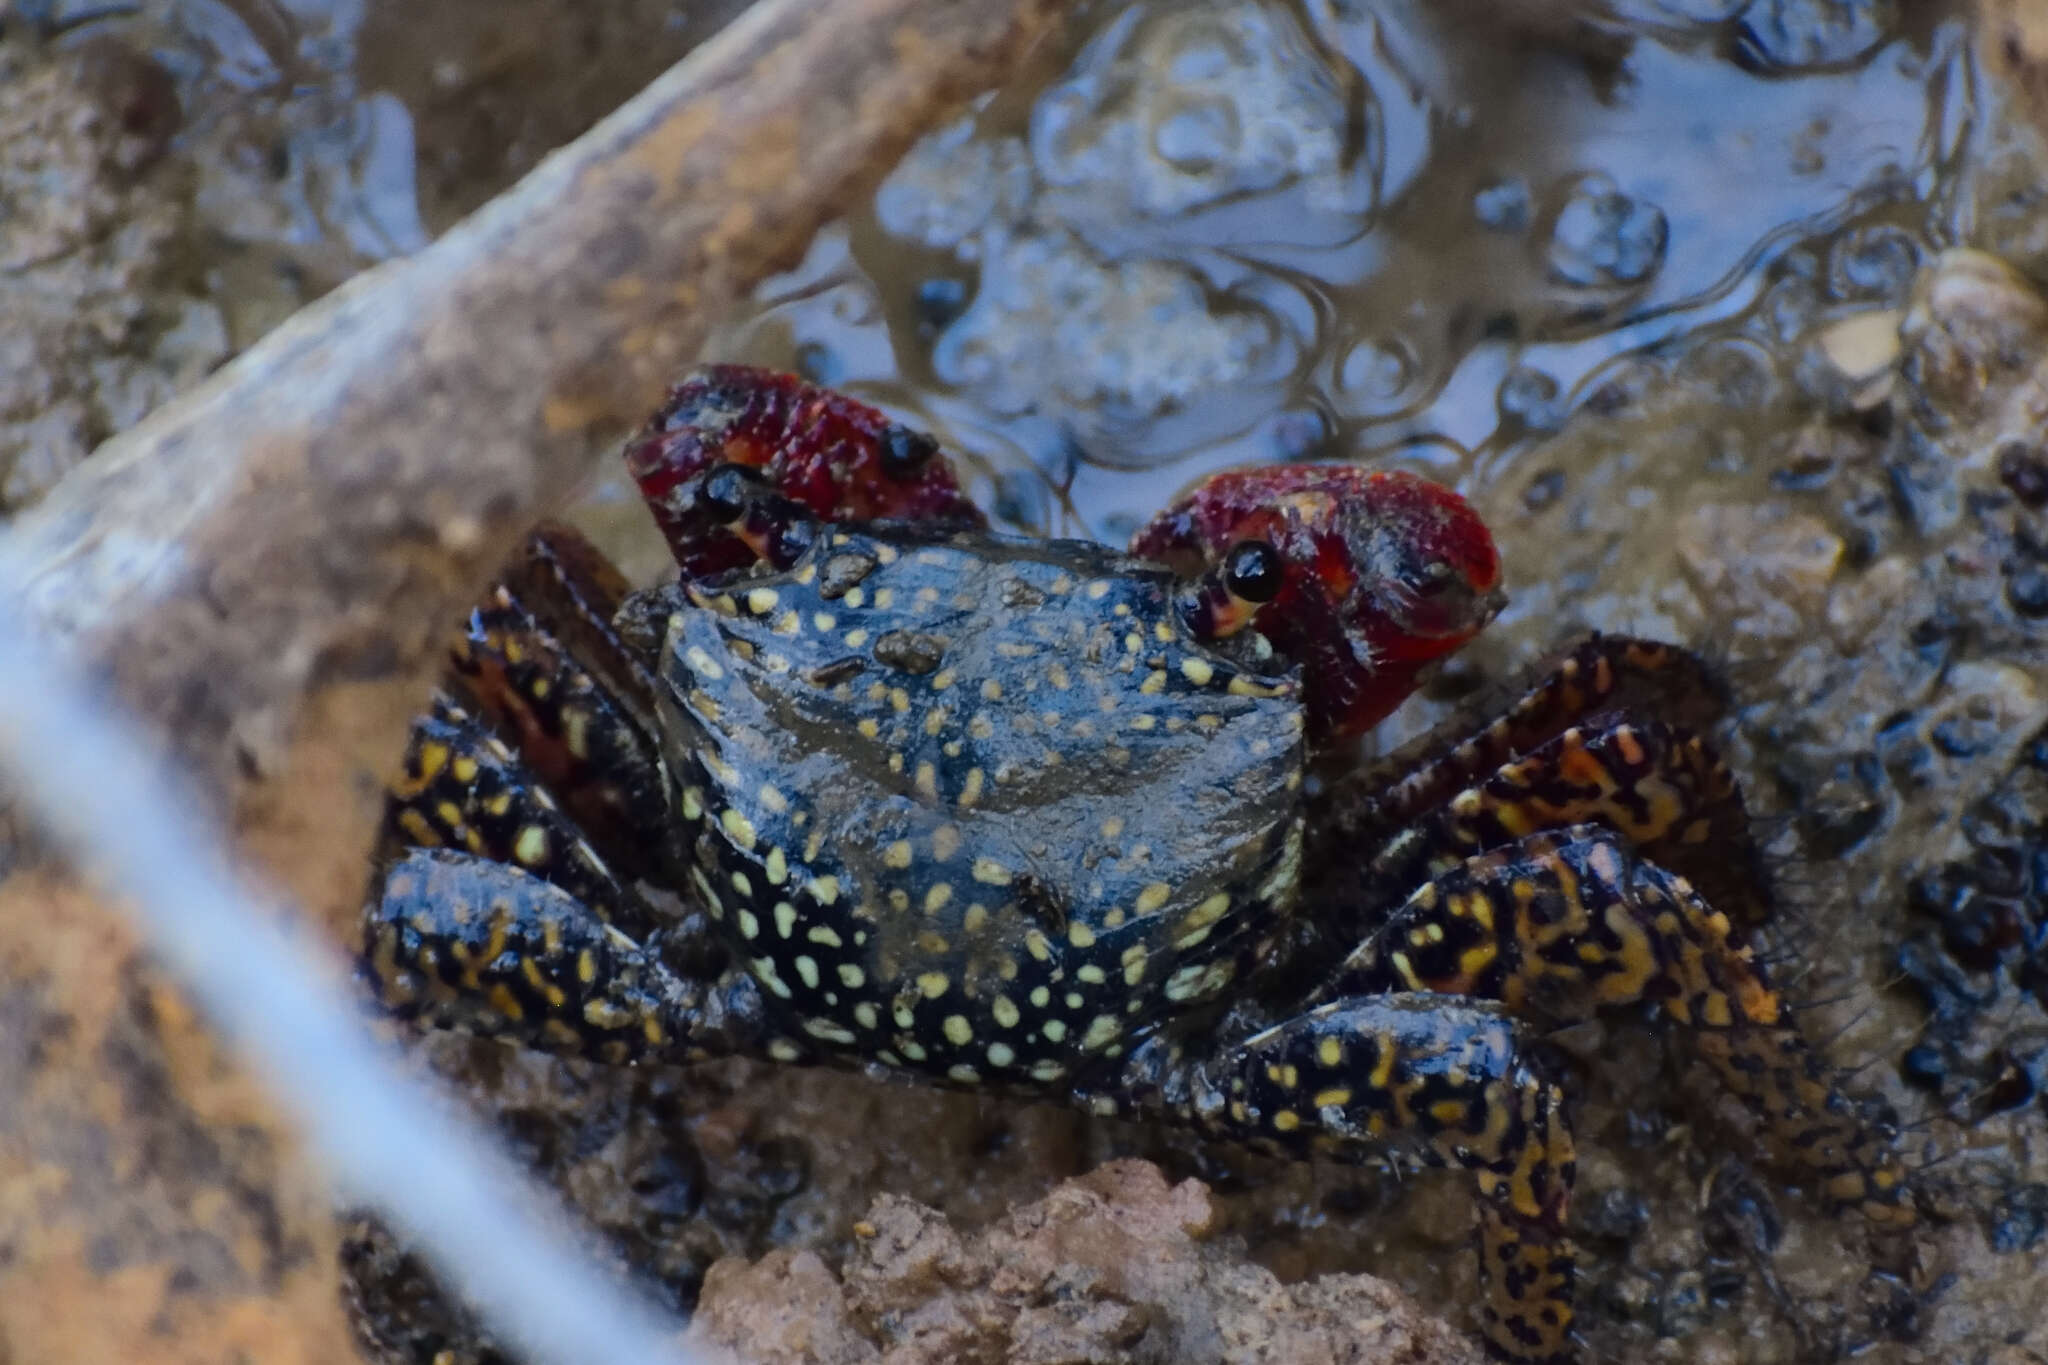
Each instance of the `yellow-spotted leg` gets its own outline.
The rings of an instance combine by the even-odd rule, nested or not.
[[[616,569],[579,532],[548,522],[533,532],[470,618],[452,653],[452,683],[568,814],[619,875],[631,880],[656,869],[666,827],[664,780],[655,733],[651,680],[634,652],[621,642],[612,624],[628,588]]]
[[[1687,875],[1722,909],[1746,927],[1769,918],[1768,881],[1755,845],[1742,793],[1726,763],[1705,736],[1679,724],[1606,718],[1590,725],[1570,727],[1477,779],[1429,811],[1408,815],[1399,830],[1383,836],[1364,882],[1364,895],[1381,907],[1477,852],[1507,844],[1534,832],[1580,823],[1597,823],[1625,836],[1648,856]]]
[[[806,1060],[809,1050],[767,1023],[758,987],[751,976],[731,971],[707,982],[682,977],[571,893],[518,868],[450,850],[414,849],[387,872],[380,901],[369,910],[360,970],[386,1012],[432,1027],[511,1041],[530,1048],[619,1064],[638,1061],[691,1062],[715,1056],[758,1055],[792,1062]]]
[[[445,688],[414,726],[402,770],[387,788],[385,864],[408,846],[458,849],[524,869],[565,889],[602,917],[654,948],[657,923],[633,887],[642,877],[677,885],[681,871],[668,829],[664,771],[654,736],[653,683],[638,655],[622,642],[613,622],[628,593],[624,580],[600,552],[572,528],[546,522],[531,534],[466,621],[452,649]],[[706,967],[700,914],[660,925],[664,957]]]
[[[1421,737],[1375,763],[1332,779],[1323,803],[1340,811],[1343,822],[1354,830],[1394,830],[1435,809],[1461,790],[1565,731],[1603,713],[1639,711],[1696,727],[1708,724],[1722,713],[1726,702],[1717,681],[1695,654],[1664,642],[1595,633],[1566,651],[1508,706],[1467,724],[1453,723]]]
[[[1179,1122],[1212,1137],[1238,1141],[1276,1155],[1367,1162],[1389,1157],[1474,1171],[1478,1190],[1483,1333],[1495,1357],[1519,1365],[1571,1365],[1574,1261],[1565,1225],[1575,1176],[1574,1148],[1561,1088],[1529,1044],[1526,1028],[1499,1005],[1429,993],[1336,999],[1208,1055],[1185,1055],[1162,1041],[1141,1047],[1114,1088],[1103,1093],[1097,1109]]]
[[[640,937],[653,930],[645,908],[516,754],[460,704],[439,693],[428,713],[415,721],[401,772],[387,787],[387,833],[399,845],[430,849],[448,848],[520,868],[558,886],[587,905],[601,919]]]
[[[1651,999],[1689,1033],[1699,1054],[1760,1118],[1775,1161],[1810,1181],[1831,1209],[1856,1208],[1880,1226],[1905,1226],[1914,1220],[1903,1169],[1892,1150],[1890,1134],[1866,1120],[1840,1087],[1836,1072],[1811,1048],[1747,951],[1732,942],[1730,920],[1709,905],[1685,879],[1642,856],[1635,846],[1604,827],[1581,825],[1533,835],[1469,859],[1416,890],[1382,928],[1356,950],[1317,995],[1330,1000],[1384,992],[1439,991],[1499,1001],[1517,1016],[1550,1025],[1586,1020],[1603,1008]]]

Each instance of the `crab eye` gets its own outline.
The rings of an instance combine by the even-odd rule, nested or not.
[[[1232,546],[1226,554],[1224,565],[1224,584],[1231,594],[1248,602],[1264,604],[1277,597],[1285,582],[1285,565],[1277,549],[1267,541],[1248,538]]]
[[[759,485],[757,476],[737,464],[723,463],[705,475],[699,487],[698,502],[714,520],[728,525],[742,519]]]
[[[894,479],[906,479],[913,476],[931,461],[937,453],[937,444],[931,437],[899,425],[891,425],[881,443],[881,461],[884,471]]]

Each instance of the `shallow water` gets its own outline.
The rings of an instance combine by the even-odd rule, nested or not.
[[[1494,14],[1453,4],[1202,2],[1094,4],[1043,66],[1051,78],[987,96],[972,116],[924,141],[880,190],[715,339],[710,354],[793,366],[928,423],[970,458],[997,513],[1020,527],[1117,539],[1183,482],[1224,464],[1309,456],[1400,462],[1474,489],[1522,476],[1520,454],[1640,353],[1659,354],[1712,381],[1790,367],[1793,342],[1828,315],[1896,301],[1919,258],[1971,232],[1970,161],[1983,101],[1963,22],[1949,6],[1776,5],[1812,22],[1770,50],[1815,69],[1760,69],[1728,2],[1639,0],[1582,32],[1573,4],[1532,0]],[[471,0],[158,0],[68,32],[125,31],[143,40],[178,80],[207,253],[238,344],[364,264],[416,247],[603,113],[741,8],[739,0],[587,6]]]
[[[1407,463],[1470,486],[1514,478],[1531,433],[1555,426],[1628,352],[1684,350],[1710,333],[1730,349],[1694,365],[1768,367],[1803,330],[1832,311],[1896,300],[1925,248],[1959,235],[1946,172],[1967,147],[1969,66],[1962,23],[1934,18],[1878,47],[1851,70],[1789,76],[1749,74],[1722,55],[1723,28],[1703,25],[1637,40],[1625,58],[1530,50],[1511,34],[1430,20],[1427,8],[1242,4],[1104,6],[1049,89],[1000,93],[970,120],[926,140],[865,211],[820,242],[803,268],[764,292],[760,314],[732,326],[717,351],[801,366],[817,377],[917,413],[984,460],[1004,514],[1031,528],[1116,537],[1183,481],[1224,464],[1318,455]],[[1815,279],[1786,266],[1795,253],[1819,259]]]

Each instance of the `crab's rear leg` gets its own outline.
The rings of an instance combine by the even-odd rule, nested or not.
[[[1699,1054],[1760,1119],[1776,1162],[1813,1179],[1820,1197],[1833,1208],[1857,1208],[1879,1225],[1904,1226],[1913,1221],[1906,1180],[1886,1132],[1868,1122],[1842,1091],[1834,1072],[1807,1042],[1746,951],[1732,943],[1729,919],[1708,905],[1685,879],[1652,862],[1608,828],[1585,825],[1536,834],[1472,858],[1421,887],[1325,984],[1321,993],[1334,1000],[1379,991],[1438,991],[1498,1000],[1518,1015],[1558,1025],[1588,1019],[1603,1008],[1651,999],[1691,1034]]]
[[[705,982],[682,977],[611,922],[612,916],[522,869],[451,850],[414,849],[392,865],[367,920],[360,969],[386,1012],[432,1027],[510,1041],[532,1049],[620,1064],[641,1061],[681,1063],[737,1054],[805,1061],[810,1050],[771,1029],[754,978],[731,970]]]
[[[649,872],[671,873],[663,769],[651,738],[651,680],[613,629],[625,586],[608,562],[575,532],[550,524],[533,533],[470,620],[453,654],[451,682],[476,704],[476,712],[443,693],[415,724],[401,773],[388,787],[387,820],[395,847],[367,916],[361,966],[388,1011],[434,1027],[505,1039],[536,1049],[616,1061],[689,1059],[769,1048],[752,980],[727,975],[697,916],[659,918],[632,885]],[[791,1042],[777,1051],[796,1057],[804,1050]]]
[[[1136,1053],[1117,1093],[1121,1107],[1283,1155],[1367,1162],[1394,1154],[1417,1163],[1470,1169],[1478,1179],[1483,1332],[1495,1356],[1520,1365],[1566,1365],[1577,1358],[1569,1344],[1573,1312],[1574,1259],[1565,1226],[1575,1173],[1574,1150],[1561,1089],[1529,1046],[1527,1030],[1498,1006],[1439,994],[1337,999],[1209,1055],[1182,1056],[1162,1041]]]
[[[475,610],[451,652],[447,688],[415,722],[401,769],[387,785],[386,840],[379,862],[386,865],[409,847],[448,848],[517,867],[560,887],[671,963],[692,971],[716,971],[719,957],[699,915],[657,917],[634,888],[642,879],[675,884],[662,766],[652,739],[651,680],[613,626],[626,584],[599,551],[568,527],[546,523],[532,533]]]

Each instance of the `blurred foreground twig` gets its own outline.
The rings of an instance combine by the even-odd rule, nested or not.
[[[208,1016],[257,1068],[340,1186],[407,1230],[451,1284],[530,1359],[555,1365],[686,1364],[699,1357],[674,1342],[682,1328],[626,1294],[568,1243],[542,1212],[548,1201],[447,1097],[401,1075],[374,1049],[329,961],[303,931],[242,889],[217,831],[195,815],[189,795],[123,720],[96,703],[88,684],[41,645],[9,601],[19,586],[0,577],[0,756],[0,775],[24,795],[37,820],[100,887],[131,908],[158,956],[190,985]]]

